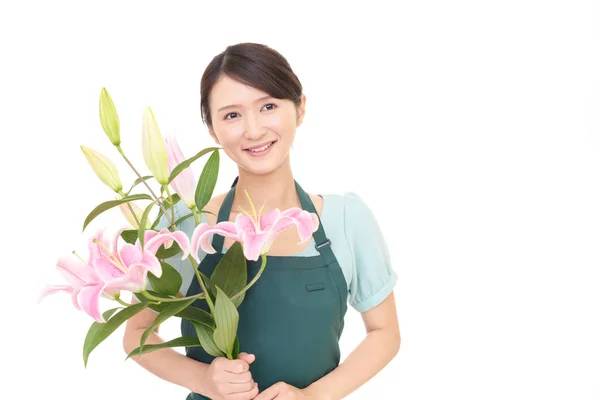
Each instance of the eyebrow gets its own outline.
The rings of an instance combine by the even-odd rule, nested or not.
[[[234,105],[230,105],[222,107],[217,111],[218,113],[225,109],[231,108],[234,107],[240,107],[242,106],[236,104]],[[263,101],[267,99],[272,98],[272,96],[268,95],[254,101],[253,104],[258,102]]]

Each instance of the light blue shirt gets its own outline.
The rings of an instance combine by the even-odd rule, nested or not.
[[[387,246],[379,226],[372,212],[359,196],[353,193],[345,193],[344,195],[334,194],[323,194],[323,207],[321,215],[321,222],[326,235],[331,241],[332,250],[343,272],[348,288],[348,303],[359,312],[365,312],[381,303],[392,292],[398,277],[392,268]],[[164,260],[178,270],[182,277],[181,293],[185,296],[195,275],[190,259],[181,260],[181,254]],[[177,225],[178,229],[184,232],[191,238],[196,224],[191,216]],[[319,256],[313,237],[310,244],[294,256]],[[176,220],[190,212],[186,205],[180,201],[174,209]],[[156,228],[159,229],[168,226],[168,222],[164,216]],[[206,253],[200,248],[198,254],[201,261]],[[207,223],[204,214],[201,221]],[[222,253],[228,251],[224,246]]]

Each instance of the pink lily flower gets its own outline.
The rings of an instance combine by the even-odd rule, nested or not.
[[[196,181],[192,170],[189,166],[179,173],[175,179],[171,182],[171,186],[190,209],[195,208],[195,199]],[[178,144],[175,134],[171,136],[166,136],[164,139],[167,155],[169,174],[172,172],[174,168],[186,159]]]
[[[75,308],[86,313],[91,316],[97,321],[105,322],[98,308],[97,300],[104,286],[104,282],[101,281],[90,264],[84,262],[79,258],[73,255],[59,259],[57,263],[57,268],[64,277],[68,284],[64,285],[48,285],[41,293],[39,297],[39,301],[51,294],[61,291],[71,294],[72,302]]]
[[[102,231],[89,241],[90,261],[100,279],[106,283],[104,290],[109,293],[117,293],[121,290],[127,290],[135,293],[145,290],[147,273],[151,271],[157,278],[163,274],[159,259],[154,255],[163,243],[171,244],[174,240],[180,245],[183,254],[182,260],[188,256],[190,247],[187,235],[180,231],[170,232],[166,227],[159,232],[151,230],[145,232],[145,247],[143,251],[138,239],[135,245],[128,243],[119,248],[118,241],[121,233],[125,228],[120,228],[114,237],[108,239]]]
[[[282,211],[274,209],[261,216],[262,210],[257,214],[251,201],[253,216],[243,210],[236,218],[235,222],[223,221],[213,226],[203,223],[197,226],[191,238],[192,252],[193,257],[199,262],[198,249],[202,248],[206,253],[212,254],[216,252],[210,241],[210,235],[217,234],[230,238],[241,243],[246,259],[256,261],[262,254],[266,254],[279,234],[295,224],[300,238],[299,245],[310,239],[312,235],[318,228],[319,220],[317,215],[295,207]]]
[[[88,241],[88,245],[90,256],[87,262],[78,259],[66,258],[59,260],[58,267],[69,283],[68,285],[56,285],[48,287],[42,292],[40,299],[54,292],[63,291],[71,293],[73,303],[76,308],[85,312],[99,322],[105,322],[99,308],[99,300],[101,296],[110,299],[119,298],[121,289],[136,293],[145,290],[148,271],[158,277],[162,276],[162,268],[155,254],[163,243],[168,246],[174,241],[178,243],[182,250],[182,260],[188,256],[190,247],[189,239],[185,233],[180,231],[172,232],[165,228],[159,232],[151,230],[145,232],[145,244],[143,252],[139,240],[134,245],[126,243],[119,248],[118,243],[121,232],[126,228],[121,228],[110,238],[101,230]]]

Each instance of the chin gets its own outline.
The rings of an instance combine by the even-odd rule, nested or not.
[[[271,173],[275,171],[281,167],[287,159],[272,158],[274,159],[267,160],[261,161],[263,160],[246,160],[242,163],[237,163],[241,168],[250,173],[256,175],[266,175]]]

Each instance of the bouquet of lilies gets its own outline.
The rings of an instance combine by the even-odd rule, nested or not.
[[[89,254],[87,259],[74,253],[58,259],[56,266],[65,279],[67,284],[46,286],[39,299],[59,291],[70,293],[74,307],[95,319],[84,340],[83,357],[86,366],[90,354],[97,346],[127,320],[148,307],[158,313],[155,322],[142,334],[140,345],[127,356],[138,355],[164,348],[201,346],[214,357],[237,358],[239,351],[237,332],[239,316],[237,309],[243,301],[245,293],[259,278],[267,264],[266,253],[280,232],[295,225],[302,242],[307,241],[319,226],[318,216],[296,207],[283,211],[275,209],[262,215],[262,207],[258,214],[246,191],[252,212],[242,211],[234,222],[224,221],[213,226],[200,222],[199,216],[214,193],[219,169],[219,147],[206,148],[186,160],[174,136],[163,138],[150,107],[144,110],[142,136],[143,157],[151,175],[142,176],[125,155],[121,147],[119,118],[109,93],[103,87],[100,97],[100,121],[104,131],[116,149],[137,176],[128,191],[124,191],[116,166],[107,157],[85,146],[80,147],[97,176],[118,195],[116,199],[103,202],[93,209],[83,222],[83,230],[99,215],[114,207],[119,207],[132,226],[120,227],[112,232],[102,229],[87,239]],[[155,327],[172,317],[185,318],[193,324],[198,337],[183,336],[158,345],[143,345]],[[230,237],[235,241],[209,277],[198,271],[198,250],[215,253],[209,238],[214,234]],[[179,293],[182,277],[166,260],[179,255],[190,260],[202,292],[196,295],[185,297]],[[190,167],[191,163],[210,153],[197,183]],[[194,218],[196,227],[191,237],[176,228],[186,218]],[[247,260],[257,261],[260,257],[262,262],[258,273],[247,283]],[[174,209],[179,201],[184,202],[190,212],[176,221]],[[121,298],[122,291],[134,293],[140,302],[131,305]],[[116,307],[101,312],[100,298],[116,301]],[[197,299],[205,299],[209,312],[192,305]],[[158,196],[148,183],[153,179],[161,186]],[[157,230],[157,225],[165,217],[171,227]],[[133,202],[147,199],[151,203],[142,209]],[[142,184],[150,193],[131,193]]]

